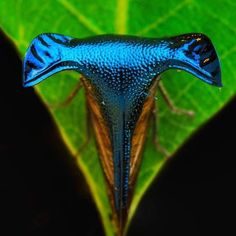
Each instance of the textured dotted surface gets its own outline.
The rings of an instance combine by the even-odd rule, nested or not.
[[[201,34],[188,34],[170,38],[158,39],[152,39],[129,36],[104,35],[82,39],[76,39],[66,36],[54,34],[42,34],[33,40],[26,54],[24,62],[24,86],[32,86],[53,74],[62,70],[73,69],[84,75],[90,82],[93,87],[94,95],[100,105],[104,117],[109,129],[113,155],[115,187],[114,185],[115,203],[117,210],[127,207],[128,192],[130,165],[131,141],[136,122],[139,117],[144,102],[148,94],[154,78],[164,71],[170,68],[175,68],[182,69],[191,73],[210,84],[221,86],[220,65],[214,48],[210,40],[205,36]]]

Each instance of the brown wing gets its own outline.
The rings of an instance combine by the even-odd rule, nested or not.
[[[89,110],[95,136],[100,159],[103,169],[104,174],[108,185],[108,191],[109,197],[111,201],[112,206],[114,209],[114,198],[113,194],[114,182],[114,172],[113,163],[112,148],[110,138],[109,130],[101,112],[100,106],[95,98],[93,94],[94,92],[92,87],[88,80],[82,79],[86,92],[86,97],[87,105]],[[152,86],[149,92],[149,95],[144,103],[142,111],[138,120],[133,134],[131,148],[130,169],[129,190],[129,203],[133,195],[132,194],[133,190],[142,158],[143,151],[146,138],[149,121],[150,116],[153,111],[154,103],[155,102],[154,98],[157,86],[158,80],[157,80]]]
[[[146,139],[147,132],[149,124],[150,116],[153,111],[154,103],[155,103],[155,99],[154,99],[157,88],[158,82],[158,80],[155,80],[155,81],[151,88],[150,87],[149,95],[145,101],[142,111],[138,120],[133,134],[132,141],[131,153],[130,174],[130,180],[129,182],[130,188],[134,188],[133,187],[135,183],[140,165],[142,159],[143,151]]]
[[[93,127],[97,146],[101,163],[103,167],[103,171],[105,175],[107,183],[112,187],[114,186],[113,160],[112,159],[112,148],[111,144],[109,131],[100,109],[100,107],[93,95],[93,89],[88,80],[82,79],[86,92],[86,99],[88,108],[90,113],[90,117],[92,122]]]

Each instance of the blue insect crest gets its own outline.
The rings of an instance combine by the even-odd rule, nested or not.
[[[168,69],[175,68],[187,71],[209,84],[217,86],[222,86],[221,81],[221,74],[219,61],[215,50],[209,38],[202,34],[193,33],[173,37],[157,39],[136,37],[132,36],[104,35],[80,39],[75,39],[71,37],[55,34],[44,34],[40,35],[34,39],[29,47],[24,60],[24,65],[23,83],[25,87],[32,86],[40,82],[50,76],[62,70],[75,70],[82,74],[93,85],[96,98],[99,102],[101,111],[108,125],[110,138],[112,146],[112,151],[114,170],[114,191],[115,207],[118,212],[127,208],[130,169],[131,141],[135,126],[150,88],[154,82],[157,76]]]

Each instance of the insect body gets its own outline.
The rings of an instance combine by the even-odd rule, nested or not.
[[[135,148],[135,144],[144,143],[145,135],[139,137],[137,128],[141,130],[142,119],[147,120],[152,102],[147,95],[156,89],[156,77],[166,70],[172,68],[181,69],[191,73],[207,83],[221,87],[221,78],[219,61],[215,50],[209,38],[202,34],[187,34],[174,37],[158,39],[135,37],[131,36],[103,35],[81,39],[77,39],[57,34],[42,34],[35,38],[29,47],[24,60],[24,69],[23,82],[25,87],[32,86],[57,72],[64,70],[76,70],[84,76],[83,82],[86,89],[87,99],[93,118],[93,124],[106,177],[109,184],[112,188],[114,207],[118,218],[123,218],[126,213],[128,206],[130,177],[133,173],[133,165],[138,164],[142,153],[142,148]]]

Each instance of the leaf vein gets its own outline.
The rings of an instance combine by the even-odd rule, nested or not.
[[[224,20],[223,17],[220,17],[214,13],[207,9],[205,12],[207,14],[211,17],[213,18],[225,26],[235,34],[236,34],[236,29],[230,25],[228,21]]]
[[[164,23],[170,18],[174,16],[189,3],[192,2],[189,0],[185,0],[180,3],[173,9],[168,12],[168,13],[163,16],[158,18],[157,20],[145,27],[136,34],[141,35],[142,35],[147,33],[151,31],[151,30]]]
[[[194,98],[188,94],[186,94],[186,96],[188,100],[193,106],[194,107],[198,110],[197,111],[201,113],[201,116],[203,117],[204,121],[208,116],[205,111],[206,110],[203,110],[199,104],[194,100],[196,99],[192,99]]]
[[[117,0],[117,8],[116,12],[115,27],[117,33],[120,34],[125,34],[127,31],[127,26],[128,10],[129,0]]]
[[[95,34],[103,34],[104,32],[97,26],[92,22],[84,15],[77,9],[67,1],[65,0],[58,0],[59,3],[72,15],[77,19],[79,23],[80,23],[84,26],[90,31]]]

